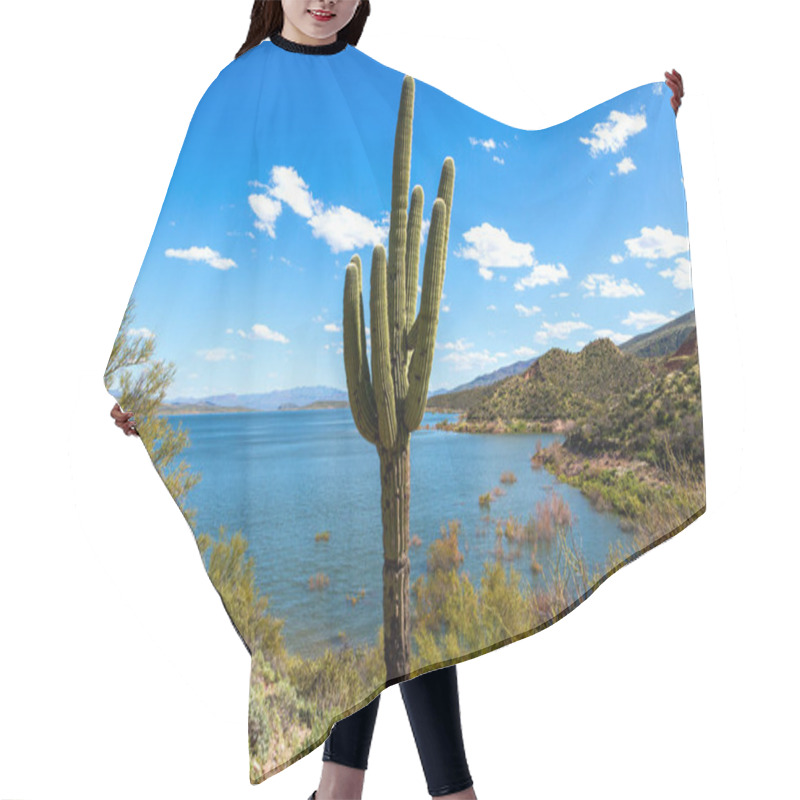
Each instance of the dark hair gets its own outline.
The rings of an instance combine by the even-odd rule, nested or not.
[[[251,16],[250,27],[245,41],[234,58],[237,58],[269,37],[282,31],[284,20],[283,10],[280,0],[254,0]],[[353,46],[357,44],[370,11],[370,5],[369,0],[361,0],[351,20],[337,34],[337,40],[345,39],[347,43]]]

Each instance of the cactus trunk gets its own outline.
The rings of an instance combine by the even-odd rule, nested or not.
[[[410,604],[409,519],[410,497],[410,433],[419,426],[425,411],[444,278],[455,168],[452,157],[444,158],[438,195],[433,204],[426,253],[419,315],[416,310],[423,190],[418,184],[413,190],[408,211],[413,120],[414,80],[409,76],[404,76],[395,138],[388,260],[382,244],[373,248],[370,288],[371,376],[367,358],[360,257],[354,254],[345,272],[343,315],[344,361],[350,407],[357,429],[366,440],[375,445],[379,453],[384,560],[383,575],[384,653],[388,680],[409,675],[410,670]]]
[[[410,656],[410,606],[409,602],[410,564],[408,553],[409,543],[410,473],[410,436],[406,433],[403,446],[393,452],[379,447],[381,482],[381,498],[384,556],[383,581],[384,635],[384,656],[388,676],[408,675]]]

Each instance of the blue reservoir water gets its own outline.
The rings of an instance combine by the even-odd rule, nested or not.
[[[217,537],[220,524],[231,534],[239,529],[249,542],[248,554],[254,557],[257,585],[269,598],[271,614],[286,620],[283,630],[288,650],[310,657],[335,644],[339,630],[345,632],[350,643],[373,643],[382,621],[382,574],[383,558],[378,454],[357,432],[348,408],[340,409],[180,415],[169,419],[187,430],[191,444],[181,455],[192,471],[202,473],[202,480],[187,494],[187,505],[197,510],[197,530]],[[538,439],[544,447],[563,438],[556,434],[466,434],[422,428],[411,434],[410,532],[423,542],[410,548],[411,582],[425,571],[428,545],[452,519],[461,521],[459,546],[465,557],[462,568],[478,588],[484,560],[494,560],[496,522],[513,515],[523,524],[553,488],[568,503],[573,515],[573,530],[589,565],[604,565],[610,543],[619,542],[630,553],[630,536],[619,528],[617,515],[597,512],[576,488],[557,482],[549,472],[529,466]],[[544,578],[530,571],[530,546],[523,545],[519,559],[504,562],[515,566],[533,587]],[[477,499],[497,486],[506,491],[484,510]],[[323,571],[331,581],[324,589],[309,589],[309,577]],[[455,421],[457,414],[426,413],[422,424],[431,426],[443,419]],[[550,552],[540,546],[536,557],[548,573]],[[518,482],[504,485],[499,478],[504,471],[514,472]],[[315,541],[315,533],[330,531],[330,541]],[[346,596],[359,594],[363,587],[365,594],[353,605]],[[504,540],[506,552],[514,545]]]

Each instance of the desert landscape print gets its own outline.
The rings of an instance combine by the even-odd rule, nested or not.
[[[251,781],[257,784],[322,744],[334,722],[363,706],[395,680],[471,658],[535,633],[569,613],[615,571],[684,528],[706,510],[700,376],[685,199],[672,111],[659,83],[638,87],[552,128],[527,132],[499,123],[413,79],[387,70],[372,88],[392,109],[371,119],[328,101],[308,105],[307,126],[325,119],[351,147],[330,160],[284,134],[253,175],[248,152],[202,140],[203,128],[188,137],[178,166],[184,180],[170,189],[105,371],[105,387],[135,419],[154,466],[195,534],[205,568],[252,660],[249,717]],[[213,149],[220,163],[202,175],[194,164]],[[363,112],[377,105],[367,92]]]

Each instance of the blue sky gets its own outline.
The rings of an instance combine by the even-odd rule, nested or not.
[[[133,334],[156,337],[156,356],[176,363],[177,371],[167,398],[267,391],[322,384],[346,390],[341,339],[344,270],[353,253],[360,254],[364,270],[365,310],[369,324],[369,276],[373,245],[388,244],[389,198],[396,103],[402,75],[350,48],[333,62],[310,65],[338,87],[367,69],[374,83],[357,96],[363,108],[328,90],[324,100],[312,90],[291,124],[269,104],[256,113],[253,92],[224,71],[195,113],[133,293],[137,304]],[[430,213],[444,154],[455,158],[456,174],[445,280],[430,391],[453,387],[510,363],[540,355],[555,346],[574,351],[603,335],[619,344],[693,308],[686,208],[670,91],[662,82],[641,86],[546,130],[528,131],[501,124],[417,79],[411,184],[420,183],[425,193],[420,289]],[[253,130],[272,133],[272,144],[252,147]],[[224,131],[215,120],[236,109]]]

